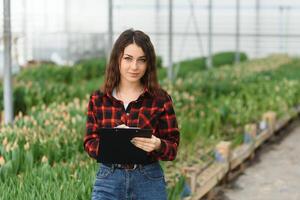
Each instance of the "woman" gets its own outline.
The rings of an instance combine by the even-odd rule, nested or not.
[[[99,141],[101,139],[97,133],[101,127],[117,127],[122,126],[152,129],[153,133],[151,138],[143,138],[137,137],[133,138],[131,142],[137,147],[147,152],[148,160],[145,164],[113,164],[101,163],[96,176],[96,180],[93,188],[92,199],[150,199],[160,200],[167,199],[166,186],[163,170],[159,164],[158,160],[169,161],[174,160],[176,156],[179,143],[179,130],[171,98],[158,84],[156,69],[156,57],[153,45],[150,40],[149,36],[141,31],[130,29],[123,32],[116,41],[112,50],[105,76],[105,81],[101,90],[97,90],[91,94],[88,106],[86,128],[86,134],[84,138],[84,149],[91,157],[97,160],[99,152]]]

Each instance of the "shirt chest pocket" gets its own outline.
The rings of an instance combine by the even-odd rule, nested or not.
[[[155,129],[156,125],[158,122],[159,117],[161,112],[159,108],[144,108],[144,107],[140,109],[138,116],[138,123],[140,128],[151,129]]]

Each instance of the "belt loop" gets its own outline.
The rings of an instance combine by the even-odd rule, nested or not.
[[[143,166],[142,164],[138,164],[139,169],[142,170]]]
[[[113,173],[115,169],[115,165],[113,164],[112,163],[111,168],[112,173]]]

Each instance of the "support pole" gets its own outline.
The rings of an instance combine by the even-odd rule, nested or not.
[[[260,0],[256,0],[256,14],[255,25],[256,23],[255,30],[256,28],[255,33],[255,56],[258,57],[259,57],[260,53],[260,36],[259,38],[260,30]]]
[[[4,42],[4,74],[3,72],[4,78],[4,108],[4,122],[5,124],[12,123],[13,121],[13,115],[12,86],[11,73],[12,75],[11,64],[11,32],[10,11],[10,0],[4,0],[4,13],[4,30],[3,34]]]
[[[107,53],[107,63],[109,60],[110,54],[112,49],[113,41],[113,0],[108,0],[108,36]]]
[[[240,62],[240,0],[236,0],[236,39],[235,37],[236,41],[236,45],[235,58],[235,64],[239,64]]]
[[[207,68],[211,68],[213,67],[212,56],[212,0],[209,0],[208,9],[208,16],[209,14],[208,19],[208,53],[206,61],[206,64]]]
[[[173,0],[169,0],[169,49],[168,47],[169,55],[169,59],[168,76],[169,80],[173,81],[173,51],[172,53],[173,49]]]

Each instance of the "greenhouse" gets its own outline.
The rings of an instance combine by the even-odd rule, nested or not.
[[[298,23],[300,3],[294,0],[264,0],[189,1],[177,0],[148,1],[128,0],[87,1],[77,0],[2,0],[0,7],[0,170],[0,199],[41,199],[46,200],[55,199],[136,199],[235,200],[300,199],[299,185],[300,147],[297,143],[300,139],[300,50],[300,31]]]

